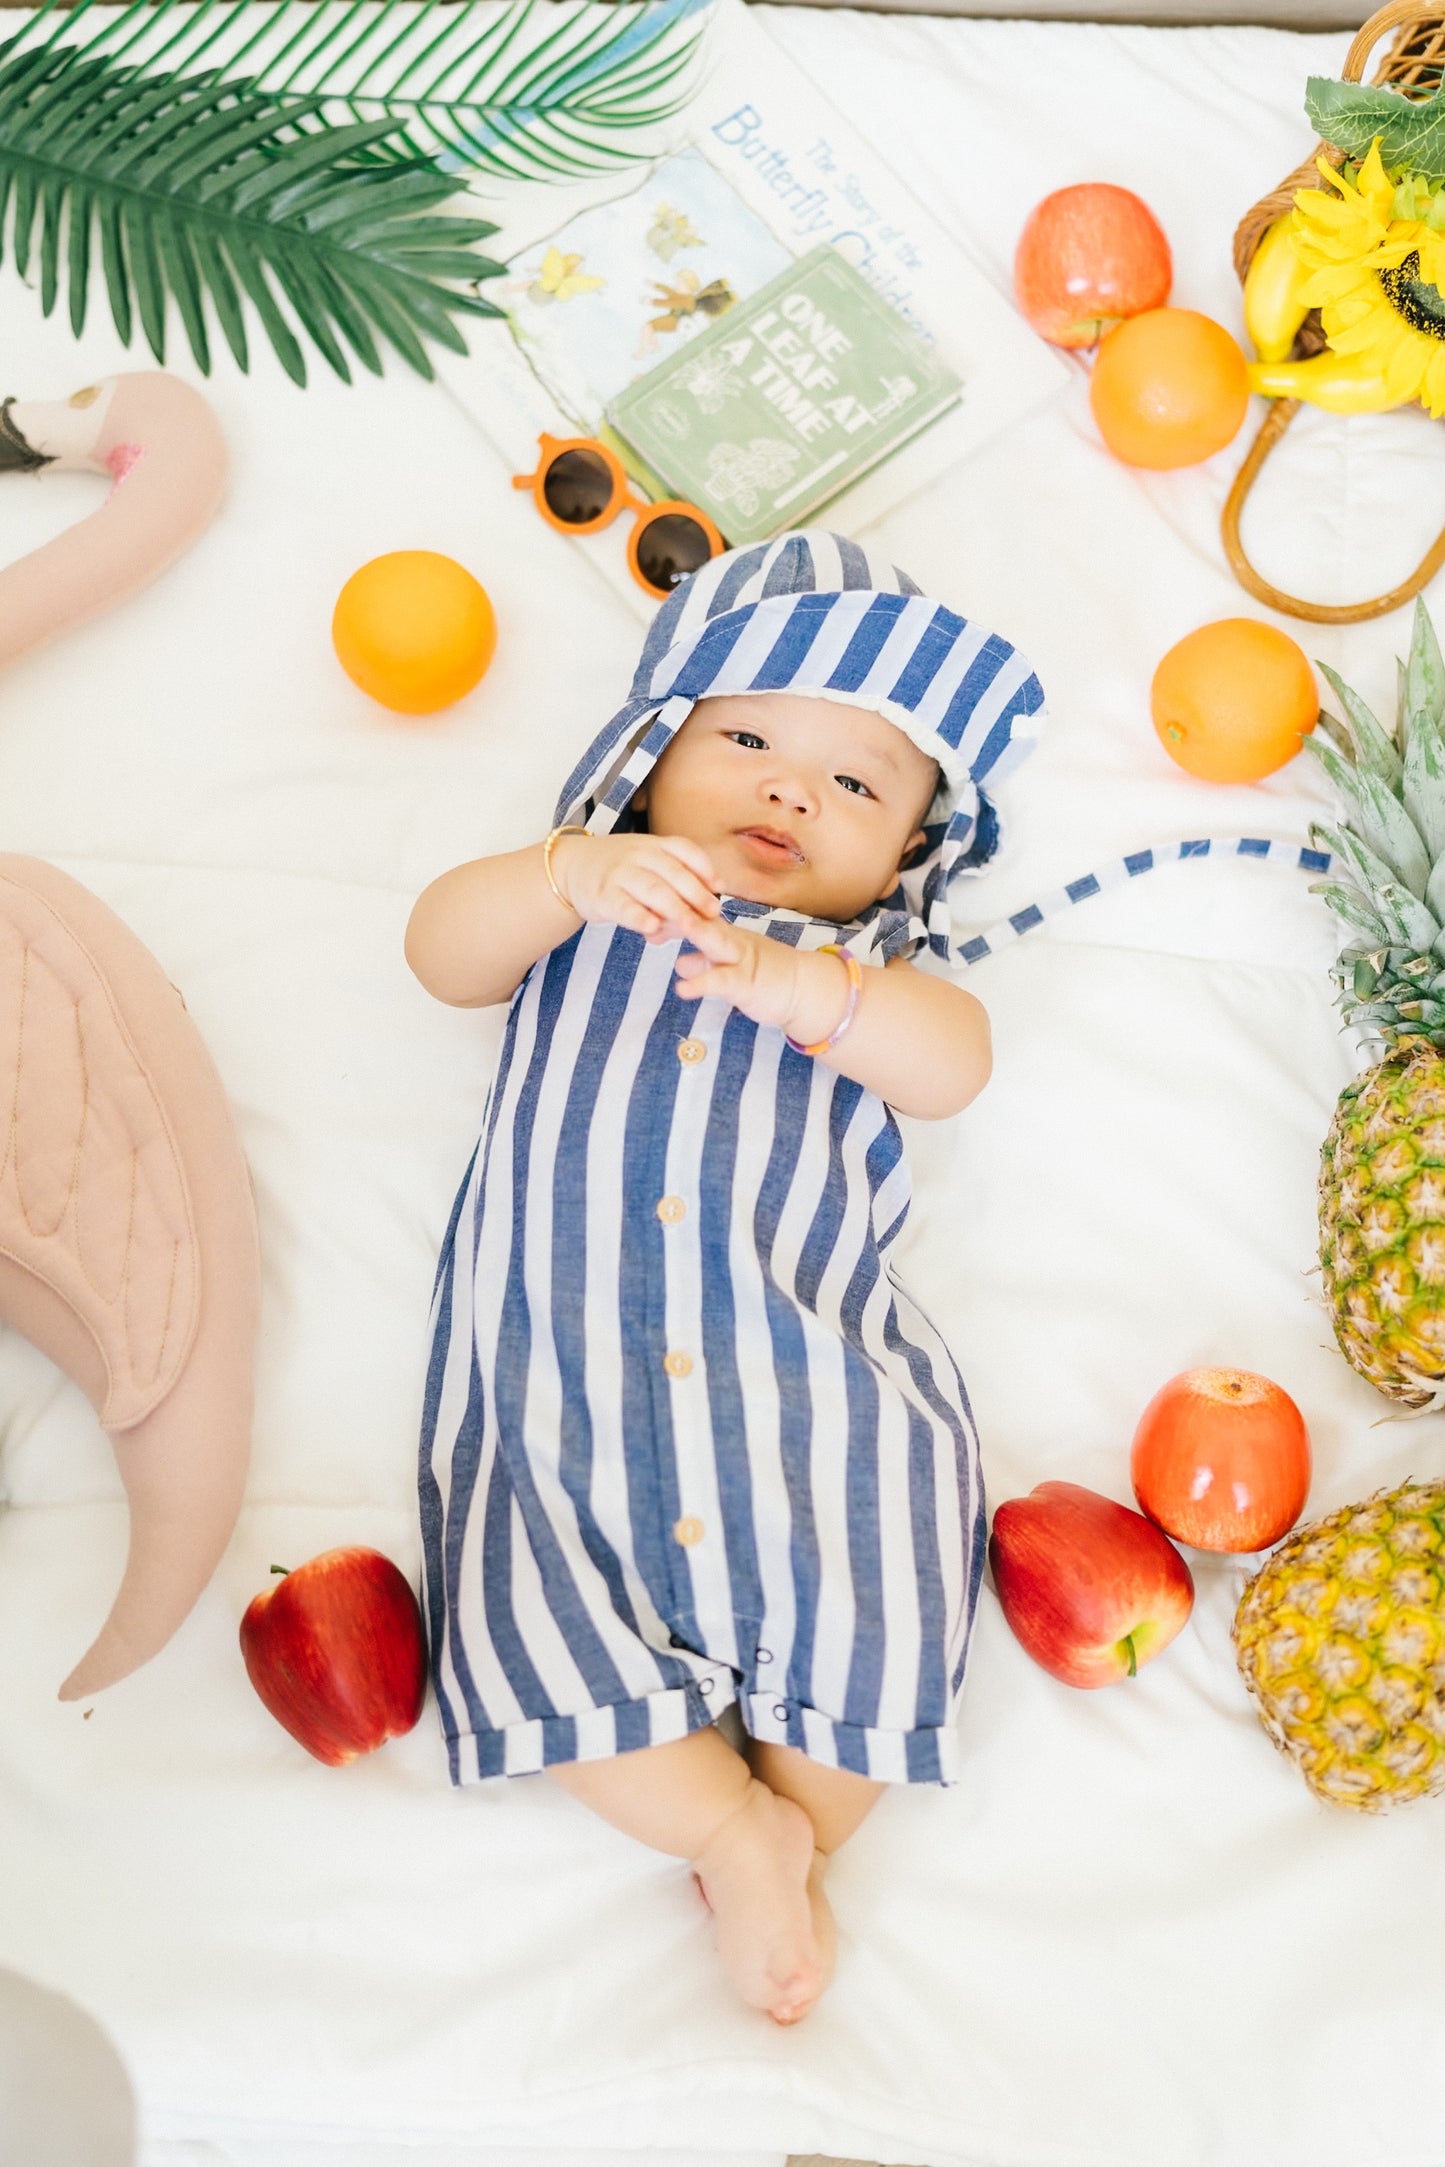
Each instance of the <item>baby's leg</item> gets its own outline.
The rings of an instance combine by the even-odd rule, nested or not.
[[[719,1955],[744,2000],[786,2024],[804,2014],[827,1985],[833,1962],[832,1919],[823,1894],[813,1828],[806,1811],[790,1799],[776,1797],[712,1725],[669,1743],[595,1761],[553,1765],[544,1772],[610,1823],[655,1849],[692,1861],[705,1900],[715,1915]]]
[[[748,1737],[744,1748],[751,1771],[778,1796],[793,1800],[807,1812],[814,1828],[817,1848],[830,1857],[856,1829],[888,1786],[850,1771],[833,1768],[814,1760],[796,1748]]]

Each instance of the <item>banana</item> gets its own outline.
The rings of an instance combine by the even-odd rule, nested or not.
[[[1312,358],[1296,363],[1260,361],[1247,367],[1250,389],[1266,396],[1304,400],[1337,414],[1381,413],[1411,402],[1387,389],[1383,369],[1365,367],[1353,357],[1328,350]]]
[[[1246,276],[1243,297],[1246,327],[1261,363],[1281,362],[1287,357],[1309,308],[1298,295],[1308,275],[1289,239],[1290,213],[1286,213],[1269,227],[1255,253]]]

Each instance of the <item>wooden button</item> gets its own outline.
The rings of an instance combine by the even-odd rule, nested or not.
[[[690,1374],[693,1364],[691,1356],[682,1351],[671,1351],[664,1356],[663,1366],[667,1374],[675,1378],[685,1377]]]
[[[677,1542],[684,1546],[693,1546],[702,1539],[704,1531],[702,1522],[698,1518],[691,1516],[684,1516],[675,1523],[672,1532]]]
[[[684,1064],[693,1065],[706,1059],[708,1050],[706,1044],[701,1040],[689,1037],[680,1042],[677,1048],[677,1056]]]
[[[686,1206],[683,1198],[673,1195],[661,1198],[656,1207],[656,1216],[665,1224],[674,1224],[682,1220],[686,1213]]]

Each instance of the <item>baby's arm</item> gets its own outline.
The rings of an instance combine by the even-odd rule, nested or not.
[[[546,878],[542,844],[469,862],[444,873],[424,891],[413,908],[405,936],[406,960],[424,987],[438,999],[458,1007],[480,1007],[508,1001],[535,961],[575,933],[583,919],[627,925],[652,940],[678,938],[683,915],[718,912],[706,856],[690,840],[638,834],[603,837],[568,833],[553,846],[552,874],[568,903],[560,902]]]
[[[983,1087],[992,1069],[988,1013],[973,995],[898,958],[883,968],[865,967],[855,1017],[836,1046],[813,1057],[868,1088],[898,1111],[920,1118],[941,1118],[962,1110]],[[719,995],[759,1022],[777,1026],[805,1046],[824,1042],[846,1012],[850,982],[842,958],[819,951],[799,951],[741,927],[694,922],[686,931],[698,953],[678,957],[676,987],[682,999]]]
[[[421,895],[412,909],[405,937],[405,959],[426,990],[440,1000],[459,1007],[480,1007],[508,1001],[533,963],[578,930],[579,916],[557,899],[546,879],[540,843],[522,849],[464,863],[439,876]]]
[[[853,1023],[835,1048],[815,1057],[860,1083],[898,1111],[920,1118],[942,1118],[962,1110],[982,1090],[991,1072],[991,1038],[987,1012],[975,996],[948,981],[920,971],[901,957],[881,969],[864,970],[864,993]],[[818,956],[815,960],[835,966],[828,998],[800,1019],[812,1029],[821,1014],[820,1039],[837,1024],[847,990],[839,958]]]

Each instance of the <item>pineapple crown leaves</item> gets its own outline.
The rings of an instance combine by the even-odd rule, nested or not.
[[[1441,935],[1441,922],[1430,908],[1397,881],[1390,867],[1347,827],[1337,830],[1317,825],[1311,827],[1311,841],[1330,851],[1357,876],[1358,887],[1348,891],[1357,898],[1362,910],[1349,920],[1377,941],[1387,941],[1415,952],[1430,948]],[[1312,892],[1343,892],[1338,881],[1315,884]]]
[[[391,118],[401,140],[378,144],[372,158],[430,155],[446,169],[533,180],[570,179],[657,156],[658,129],[680,111],[689,97],[712,0],[551,0],[515,0],[503,9],[471,0],[354,0],[339,10],[307,0],[281,0],[259,11],[246,0],[134,0],[83,25],[85,50],[105,50],[147,76],[202,68],[217,79],[272,93],[283,104],[314,95],[323,101],[328,121]],[[60,10],[47,0],[20,37],[70,44],[97,0]]]
[[[1374,910],[1359,890],[1350,885],[1334,882],[1310,883],[1309,892],[1321,895],[1335,914],[1378,946],[1388,946],[1392,938],[1391,929],[1379,913]]]
[[[287,100],[213,75],[142,74],[114,56],[75,45],[26,46],[24,33],[0,44],[0,248],[8,230],[15,267],[24,278],[37,252],[41,308],[49,315],[64,283],[72,327],[79,335],[86,318],[95,243],[117,332],[129,345],[136,316],[157,362],[165,360],[168,302],[174,302],[199,369],[209,374],[211,353],[206,301],[239,367],[248,366],[245,297],[290,377],[306,383],[303,349],[281,300],[338,376],[350,381],[347,346],[372,373],[381,373],[378,337],[429,379],[428,340],[465,354],[455,313],[495,316],[502,312],[453,282],[476,282],[502,269],[470,245],[497,229],[478,218],[430,215],[459,185],[432,160],[395,145],[397,126],[389,117],[332,129],[319,120],[320,95]],[[375,154],[390,140],[395,155],[380,163]]]
[[[1361,765],[1351,765],[1331,744],[1315,743],[1313,732],[1302,740],[1352,810],[1362,839],[1387,865],[1392,876],[1423,901],[1431,875],[1431,861],[1424,840],[1404,806],[1374,771]]]
[[[1392,737],[1385,731],[1363,699],[1347,686],[1330,666],[1321,661],[1316,665],[1335,691],[1343,706],[1352,750],[1360,769],[1375,773],[1391,792],[1398,791],[1402,779],[1403,763]]]
[[[1445,179],[1445,98],[1438,80],[1429,97],[1413,97],[1384,86],[1347,83],[1333,78],[1310,77],[1306,85],[1305,111],[1320,138],[1355,158],[1365,158],[1378,137],[1382,162],[1390,173],[1405,170],[1430,182]]]
[[[1425,714],[1438,728],[1445,719],[1445,664],[1434,628],[1422,597],[1417,597],[1413,623],[1411,649],[1408,661],[1404,666],[1404,694],[1400,709],[1407,720]]]
[[[1398,665],[1403,758],[1395,734],[1383,727],[1363,700],[1323,661],[1317,664],[1342,701],[1345,723],[1324,713],[1304,744],[1354,812],[1364,842],[1383,860],[1388,873],[1424,901],[1434,869],[1445,853],[1445,739],[1440,726],[1445,710],[1445,665],[1424,601],[1417,600],[1409,660]]]
[[[1362,700],[1325,664],[1319,665],[1343,703],[1344,722],[1327,715],[1305,741],[1342,800],[1346,816],[1337,826],[1312,825],[1311,840],[1334,856],[1329,879],[1311,885],[1356,937],[1342,952],[1332,972],[1347,1019],[1397,1045],[1412,1036],[1445,1044],[1445,821],[1445,664],[1425,605],[1417,601],[1409,659],[1398,664],[1400,738],[1383,728]]]

